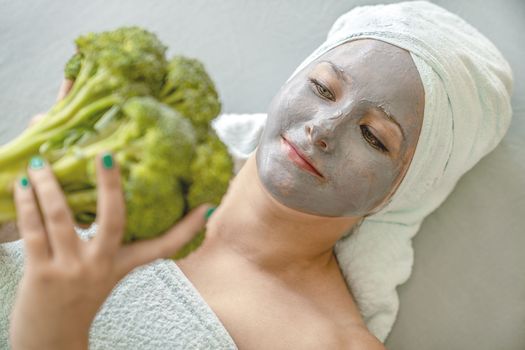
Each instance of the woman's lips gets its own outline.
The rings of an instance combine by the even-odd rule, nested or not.
[[[324,179],[323,175],[307,160],[305,156],[301,154],[301,152],[298,148],[283,137],[282,136],[281,141],[285,151],[290,159],[298,166],[303,169],[322,179]]]

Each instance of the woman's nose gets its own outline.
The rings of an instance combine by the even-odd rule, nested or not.
[[[342,114],[341,112],[337,112],[333,117],[309,121],[305,126],[305,130],[307,134],[309,140],[312,144],[320,149],[325,152],[331,151],[335,142],[334,137],[334,132],[337,125],[339,124]]]
[[[310,142],[311,143],[317,147],[318,147],[323,151],[328,151],[329,146],[326,140],[325,132],[322,131],[319,126],[317,126],[313,124],[306,124],[305,126],[305,130],[307,134],[308,138]]]

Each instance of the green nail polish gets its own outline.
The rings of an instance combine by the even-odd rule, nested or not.
[[[35,156],[31,158],[30,163],[30,168],[36,170],[43,168],[45,164],[43,158],[39,156]]]
[[[217,207],[214,207],[210,208],[206,211],[205,218],[207,221],[209,218],[215,210],[216,208]]]
[[[23,188],[27,188],[29,185],[30,184],[28,178],[25,176],[23,176],[20,180],[20,184]]]
[[[113,162],[113,158],[111,154],[109,153],[105,153],[102,157],[102,163],[104,168],[109,169],[113,168],[114,163]]]

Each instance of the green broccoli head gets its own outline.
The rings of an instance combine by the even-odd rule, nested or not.
[[[190,209],[194,208],[203,203],[212,203],[218,206],[228,188],[230,180],[233,175],[233,162],[228,152],[226,147],[215,134],[211,129],[204,141],[199,144],[196,149],[196,154],[191,164],[190,171],[192,179],[187,196],[188,205]]]
[[[167,230],[184,214],[185,203],[181,185],[181,180],[187,178],[190,171],[190,163],[194,153],[195,145],[195,135],[191,123],[172,109],[150,97],[137,97],[129,100],[122,106],[123,113],[133,121],[134,132],[144,131],[139,140],[130,150],[126,149],[118,153],[121,159],[121,166],[128,175],[124,182],[127,207],[127,227],[124,241],[155,237]],[[126,140],[126,144],[130,144],[130,140]]]
[[[161,92],[161,101],[169,105],[177,110],[191,121],[197,133],[198,140],[203,140],[206,136],[210,122],[215,117],[220,113],[221,105],[213,82],[207,73],[202,63],[196,60],[182,56],[176,56],[168,62],[168,71],[165,83]]]
[[[64,75],[66,79],[75,80],[79,73],[81,65],[82,60],[82,56],[80,53],[76,53],[76,54],[72,56],[66,64],[64,71]]]
[[[124,184],[127,214],[127,219],[126,232],[124,238],[124,242],[155,237],[162,233],[172,226],[178,219],[182,217],[184,210],[184,199],[179,179],[164,172],[165,169],[157,169],[155,165],[151,165],[146,163],[136,165],[130,169],[130,173]]]
[[[104,70],[109,72],[113,75],[125,79],[127,84],[133,83],[142,88],[151,95],[157,96],[163,83],[166,72],[166,61],[165,56],[166,48],[158,39],[155,34],[138,27],[123,27],[115,30],[98,33],[91,33],[79,37],[75,40],[77,51],[66,65],[65,74],[67,78],[75,79],[81,74],[81,67],[85,64],[90,67],[93,71]]]
[[[136,124],[137,130],[148,130],[144,136],[141,147],[144,153],[143,160],[155,164],[157,168],[165,169],[172,176],[182,179],[188,179],[190,171],[190,163],[193,157],[196,143],[196,138],[194,130],[190,122],[176,111],[164,104],[152,98],[145,97],[130,99],[123,107],[124,113],[135,120]],[[156,123],[157,127],[151,128],[152,123]]]

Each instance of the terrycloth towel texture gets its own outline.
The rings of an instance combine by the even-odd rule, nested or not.
[[[112,292],[95,319],[90,332],[90,350],[148,350],[171,349],[196,349],[223,350],[238,349],[229,334],[215,314],[184,274],[172,260],[159,260],[135,270],[124,278]],[[13,304],[17,286],[22,275],[24,250],[22,240],[0,245],[0,350],[8,349],[8,317]],[[88,237],[94,234],[96,228],[94,224],[90,230],[79,230],[80,237]]]
[[[337,19],[323,44],[310,55],[296,70],[289,79],[322,54],[345,42],[364,38],[377,39],[405,49],[410,52],[423,82],[425,93],[424,120],[416,151],[406,176],[388,203],[364,220],[360,226],[336,243],[335,251],[346,280],[355,297],[363,317],[370,331],[383,342],[391,331],[400,304],[395,288],[410,277],[413,261],[412,237],[417,233],[424,218],[441,205],[453,189],[459,178],[500,142],[510,124],[511,112],[510,98],[512,86],[512,73],[509,65],[492,43],[462,19],[438,6],[424,1],[384,5],[357,7]],[[246,120],[244,115],[223,115],[214,121],[215,129],[224,142],[228,144],[232,153],[248,156],[250,152],[241,145],[254,145],[256,141],[243,139],[260,134],[266,117],[259,115]]]

